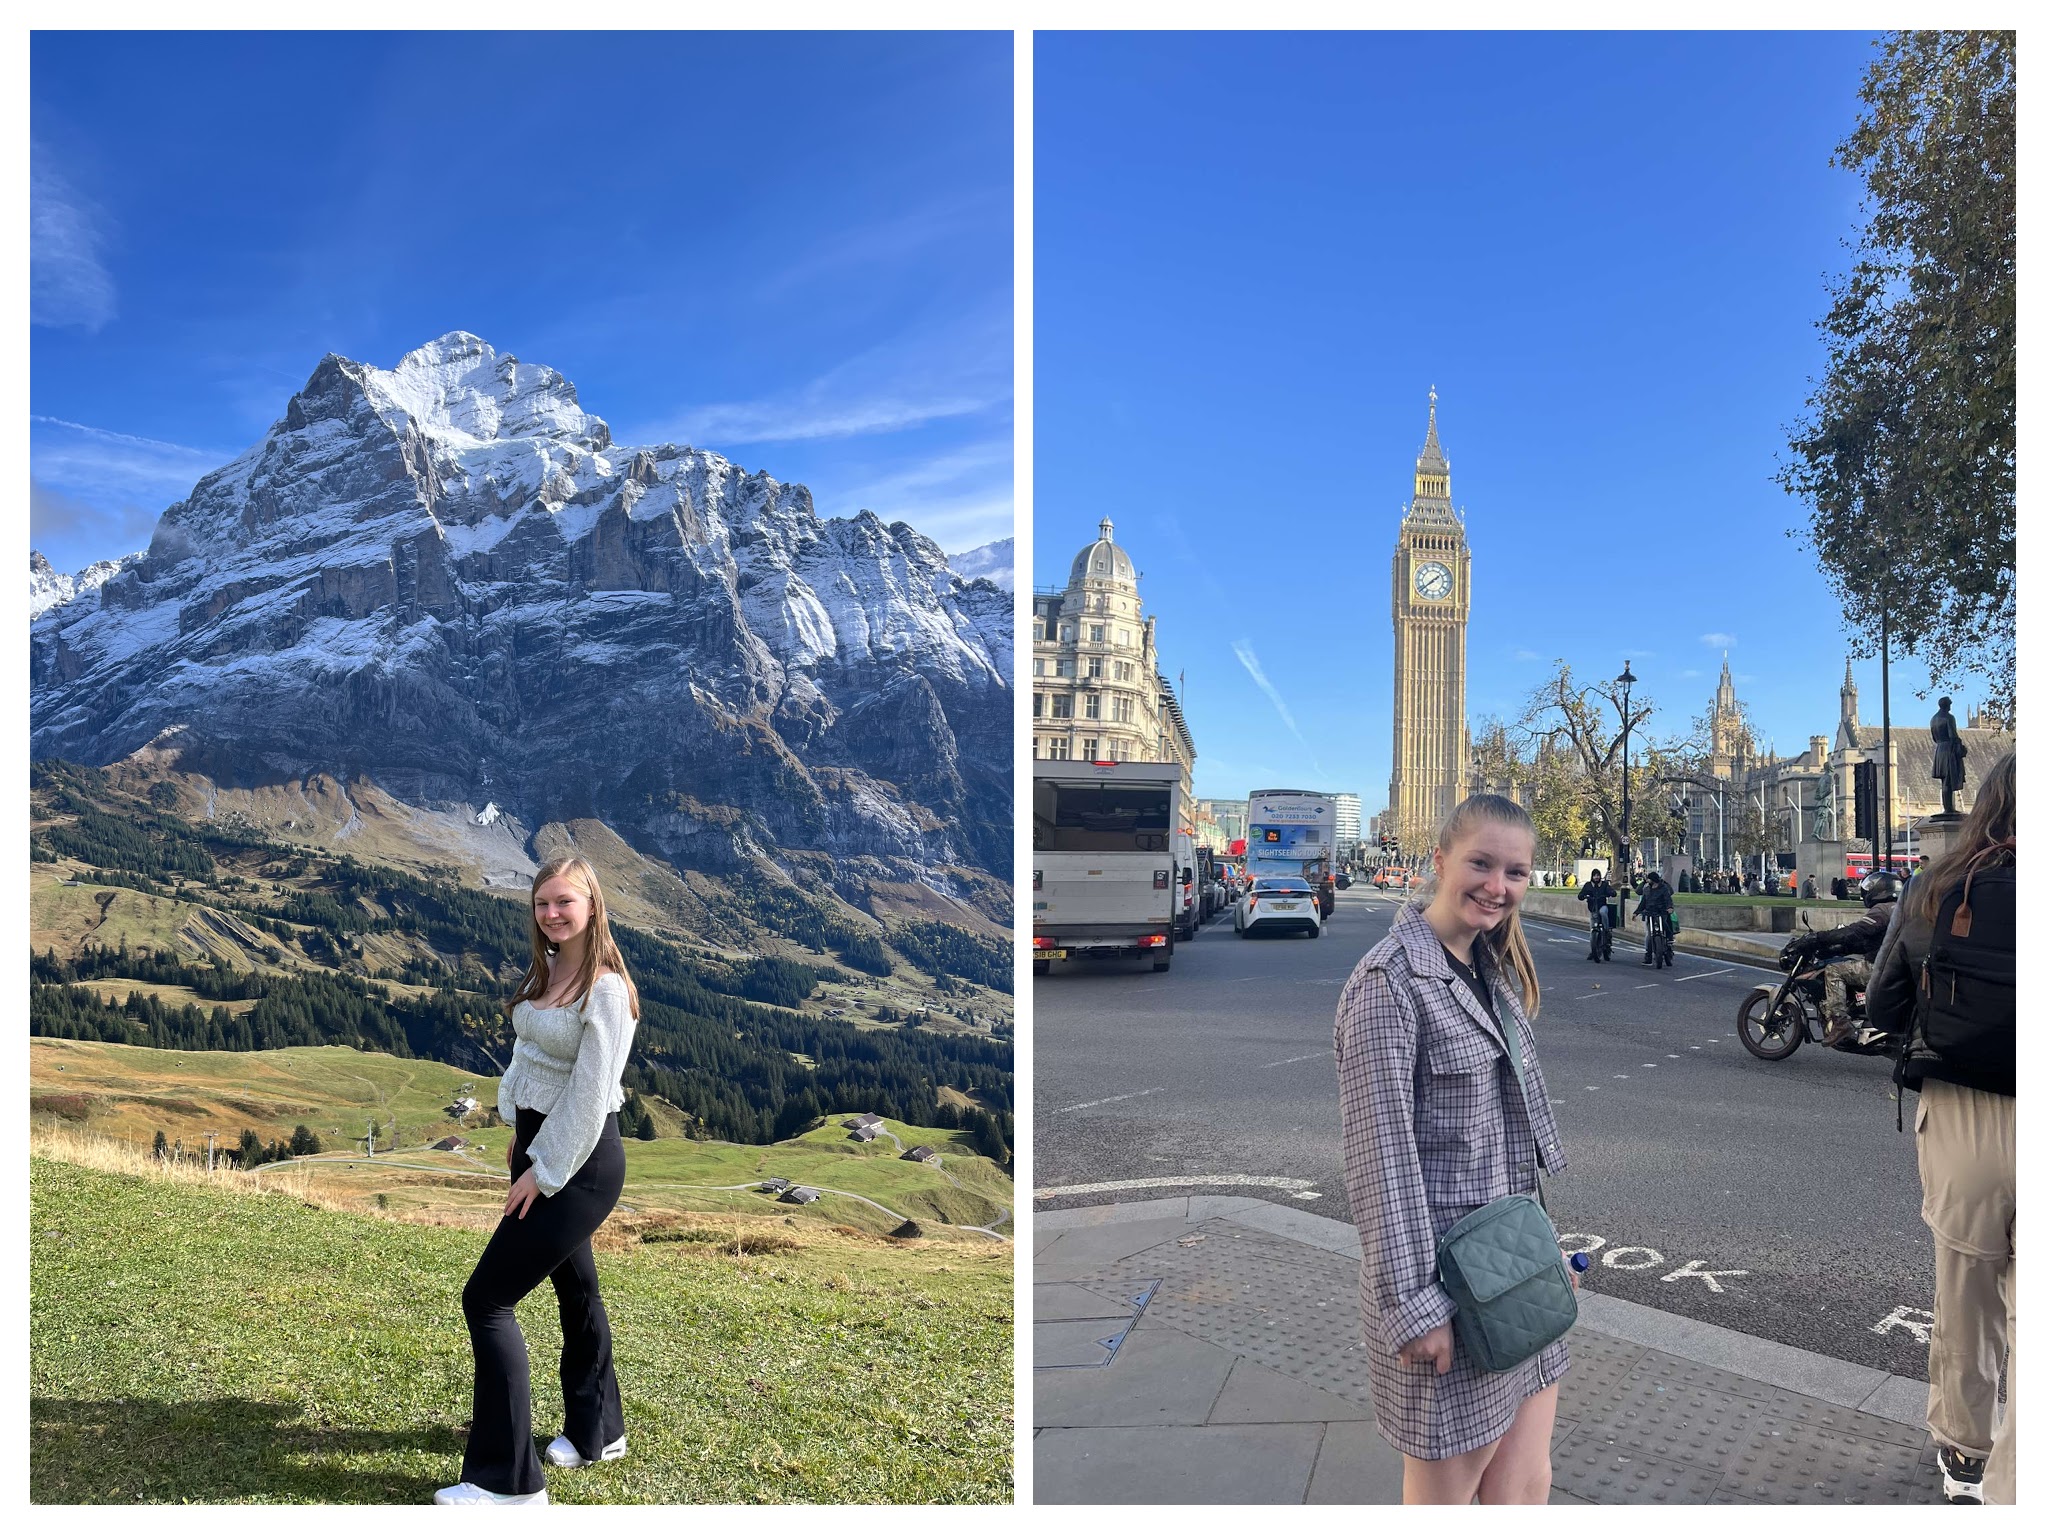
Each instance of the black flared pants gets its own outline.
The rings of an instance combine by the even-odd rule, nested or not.
[[[461,1298],[475,1357],[473,1412],[460,1480],[499,1494],[530,1494],[546,1484],[532,1432],[528,1354],[513,1308],[545,1279],[551,1279],[557,1295],[563,1339],[560,1373],[565,1405],[564,1434],[586,1460],[595,1461],[624,1431],[608,1318],[602,1302],[590,1239],[618,1202],[626,1169],[616,1113],[610,1115],[588,1160],[556,1195],[536,1198],[522,1218],[506,1216],[498,1223]],[[519,1108],[511,1172],[514,1180],[530,1166],[526,1151],[546,1116]]]

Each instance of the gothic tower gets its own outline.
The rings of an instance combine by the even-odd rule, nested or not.
[[[1402,851],[1411,859],[1430,851],[1442,821],[1468,791],[1468,746],[1465,715],[1466,631],[1469,609],[1470,557],[1461,518],[1450,502],[1450,467],[1437,438],[1435,391],[1431,387],[1427,435],[1415,468],[1414,497],[1405,510],[1392,562],[1392,616],[1394,639],[1393,765],[1388,797],[1388,821],[1397,830]]]

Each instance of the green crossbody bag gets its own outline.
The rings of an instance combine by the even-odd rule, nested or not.
[[[1454,1323],[1456,1342],[1480,1372],[1500,1372],[1524,1362],[1567,1333],[1579,1317],[1576,1296],[1552,1221],[1536,1197],[1514,1193],[1494,1200],[1458,1220],[1439,1240],[1438,1257],[1440,1281],[1457,1308]],[[1521,1081],[1517,1026],[1510,1017],[1501,1025],[1516,1080]]]

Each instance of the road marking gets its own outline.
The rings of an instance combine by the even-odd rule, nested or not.
[[[1610,994],[1600,991],[1571,999],[1573,1000],[1589,1000],[1607,996]]]
[[[1633,989],[1653,989],[1661,983],[1642,983],[1637,985]]]
[[[1587,1085],[1585,1089],[1586,1091],[1595,1092],[1599,1090],[1598,1086],[1594,1085]]]
[[[1136,1092],[1118,1095],[1071,1106],[1054,1111],[1058,1113],[1067,1113],[1141,1097],[1163,1091],[1163,1089],[1155,1087]]]
[[[1900,1329],[1906,1331],[1920,1344],[1929,1344],[1929,1337],[1935,1314],[1928,1310],[1900,1305],[1873,1326],[1872,1332],[1881,1335]]]
[[[1614,1075],[1615,1079],[1620,1080],[1625,1080],[1629,1079],[1627,1074],[1619,1073]]]
[[[1695,973],[1691,975],[1673,978],[1675,982],[1680,982],[1722,974],[1731,973],[1739,967],[1729,966],[1720,969]]]
[[[1669,1260],[1655,1249],[1639,1246],[1623,1246],[1608,1250],[1602,1260],[1604,1266],[1626,1272],[1635,1271],[1658,1266]],[[1618,1261],[1622,1256],[1630,1254],[1646,1255],[1640,1261],[1623,1263]]]
[[[1743,1270],[1719,1271],[1706,1271],[1699,1267],[1702,1260],[1693,1259],[1688,1261],[1680,1268],[1660,1276],[1662,1282],[1672,1282],[1684,1278],[1697,1278],[1703,1280],[1711,1292],[1716,1294],[1725,1293],[1717,1279],[1749,1273]]]
[[[1335,1053],[1333,1049],[1328,1049],[1265,1064],[1261,1069],[1270,1069],[1275,1067],[1328,1057],[1332,1057]]]
[[[1652,1062],[1642,1063],[1642,1069],[1655,1069],[1657,1063]]]
[[[1268,1187],[1292,1193],[1295,1198],[1319,1198],[1310,1180],[1240,1174],[1170,1176],[1109,1181],[1036,1190],[1034,1196],[1038,1201],[1060,1197],[1151,1188],[1186,1187]]]
[[[1681,1057],[1675,1053],[1667,1053],[1667,1059],[1680,1059]],[[1693,1048],[1699,1048],[1694,1046]]]

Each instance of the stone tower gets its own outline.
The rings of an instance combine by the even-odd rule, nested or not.
[[[1468,749],[1465,712],[1470,556],[1461,519],[1450,501],[1450,467],[1438,441],[1435,392],[1431,387],[1426,440],[1416,463],[1413,500],[1405,509],[1392,563],[1393,682],[1393,763],[1388,795],[1388,817],[1409,859],[1430,850],[1442,821],[1468,791]]]

